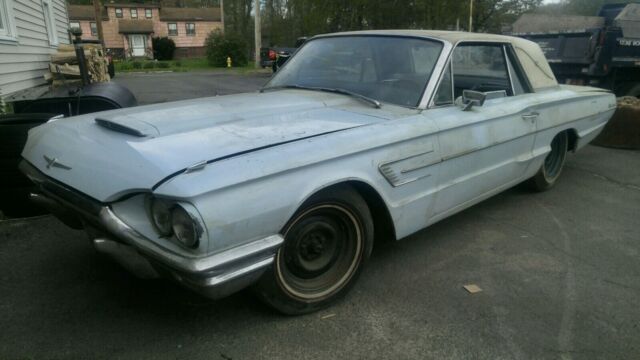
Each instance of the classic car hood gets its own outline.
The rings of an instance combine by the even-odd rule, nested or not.
[[[376,116],[366,115],[367,105],[340,95],[288,90],[261,94],[242,94],[185,101],[110,111],[57,120],[32,129],[22,154],[25,159],[49,176],[100,201],[112,201],[129,192],[150,189],[164,179],[202,161],[217,161],[253,151],[262,150],[281,144],[344,130],[380,121],[383,113],[376,109]]]

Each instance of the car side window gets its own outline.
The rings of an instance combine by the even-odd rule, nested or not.
[[[454,96],[456,98],[462,95],[463,90],[472,90],[482,92],[487,92],[504,90],[509,97],[514,94],[511,87],[508,69],[503,45],[499,44],[472,44],[461,44],[456,47],[453,52],[452,57]]]
[[[519,95],[532,92],[531,91],[530,87],[523,73],[522,67],[520,65],[517,61],[515,54],[510,46],[506,46],[505,48],[507,56],[507,61],[509,72],[511,79],[513,90],[514,95]]]
[[[439,106],[453,104],[454,100],[453,95],[453,86],[451,69],[451,65],[452,64],[448,63],[433,101],[434,105]]]

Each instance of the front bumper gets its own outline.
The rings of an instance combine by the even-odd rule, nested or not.
[[[94,247],[100,252],[109,255],[124,267],[140,278],[153,278],[161,276],[171,279],[210,298],[220,298],[242,289],[256,281],[270,266],[283,239],[281,235],[274,235],[252,241],[247,243],[212,255],[188,257],[176,253],[162,247],[148,239],[127,224],[114,213],[108,204],[103,204],[61,184],[45,175],[26,161],[22,161],[19,168],[36,184],[37,190],[31,197],[35,201],[49,210],[64,223],[75,228],[84,227],[90,236]]]

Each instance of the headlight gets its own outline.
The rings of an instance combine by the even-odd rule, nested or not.
[[[167,236],[171,235],[172,230],[171,217],[171,213],[168,205],[163,201],[152,197],[150,207],[151,217],[154,225],[157,230],[161,236]]]
[[[176,205],[171,212],[171,219],[173,232],[177,240],[185,246],[191,248],[193,248],[197,246],[200,235],[200,228],[198,224],[185,209],[178,205]]]

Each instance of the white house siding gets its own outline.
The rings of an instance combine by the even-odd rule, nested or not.
[[[44,80],[43,76],[48,66],[50,54],[56,51],[57,45],[52,47],[49,43],[41,0],[13,0],[13,16],[17,33],[17,41],[10,41],[0,40],[0,96],[5,96],[17,91],[43,84]],[[65,0],[50,0],[51,8],[53,12],[58,44],[69,44],[69,38],[67,33],[68,21]]]

